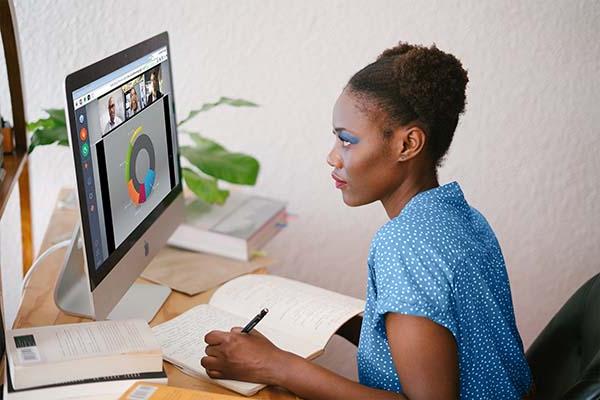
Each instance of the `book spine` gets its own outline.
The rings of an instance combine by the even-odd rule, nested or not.
[[[152,372],[133,373],[116,375],[69,381],[58,383],[32,387],[17,389],[12,385],[12,375],[10,366],[7,366],[5,371],[7,379],[5,383],[7,386],[9,392],[16,392],[66,386],[80,385],[104,382],[108,382],[128,380],[147,380],[162,379],[167,377],[165,370]]]

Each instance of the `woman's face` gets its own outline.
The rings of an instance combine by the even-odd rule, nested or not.
[[[137,94],[135,90],[133,89],[132,88],[130,92],[131,96],[131,101],[132,103],[131,108],[135,110],[138,106],[137,101]]]
[[[159,88],[159,84],[157,75],[155,73],[151,73],[151,85],[153,94],[155,94],[158,92]]]
[[[358,206],[385,199],[397,189],[402,179],[401,167],[392,148],[393,141],[384,139],[382,132],[383,124],[376,118],[369,118],[368,113],[373,113],[373,107],[365,107],[364,100],[360,100],[346,89],[337,100],[333,110],[333,130],[335,137],[335,143],[327,158],[328,164],[334,168],[332,175],[336,188],[341,189],[344,202],[350,206]]]

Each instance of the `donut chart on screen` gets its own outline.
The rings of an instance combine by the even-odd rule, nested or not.
[[[145,202],[151,194],[155,182],[156,174],[156,158],[153,144],[149,136],[141,132],[143,129],[141,125],[134,132],[130,140],[125,161],[125,181],[127,184],[129,197],[135,205],[139,205]],[[149,166],[144,177],[137,176],[136,169],[136,161],[138,156],[143,150],[148,154],[149,162]]]

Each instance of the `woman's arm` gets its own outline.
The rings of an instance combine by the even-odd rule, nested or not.
[[[459,375],[458,356],[456,344],[453,334],[449,330],[427,318],[390,312],[384,315],[388,342],[395,367],[400,380],[404,394],[410,399],[428,400],[433,399],[459,399]]]
[[[447,329],[426,318],[388,312],[385,316],[386,331],[393,360],[402,385],[404,395],[368,387],[347,379],[300,357],[277,348],[265,337],[257,331],[246,334],[241,333],[241,328],[233,328],[230,332],[212,331],[205,336],[207,356],[201,359],[201,363],[211,378],[223,378],[262,383],[284,387],[300,397],[313,400],[361,399],[401,399],[422,400],[459,399],[459,380],[458,359],[454,337]]]
[[[459,379],[458,356],[454,337],[448,329],[426,318],[389,312],[385,317],[386,331],[393,360],[402,385],[404,395],[370,388],[349,380],[295,355],[288,354],[277,383],[303,398],[319,400],[340,399],[374,399],[453,400],[459,398]]]
[[[284,387],[302,398],[314,400],[336,400],[340,399],[355,400],[371,399],[376,400],[403,400],[407,398],[396,393],[371,388],[345,378],[298,356],[280,349],[275,346],[265,337],[255,330],[248,334],[241,333],[241,328],[233,328],[230,332],[212,331],[205,336],[205,340],[208,345],[206,349],[207,356],[202,358],[200,362],[211,378],[223,378],[255,382]]]
[[[350,380],[320,366],[288,352],[283,358],[285,361],[285,368],[281,369],[280,374],[277,380],[277,385],[284,387],[303,399],[318,400],[337,400],[341,399],[354,400],[362,400],[366,399],[379,400],[404,400],[408,398],[398,393],[372,388]]]

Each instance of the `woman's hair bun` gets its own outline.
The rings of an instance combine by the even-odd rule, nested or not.
[[[461,62],[453,55],[442,51],[433,44],[429,47],[399,42],[396,46],[385,50],[378,56],[376,61],[356,73],[349,81],[350,89],[367,96],[385,112],[391,125],[403,125],[417,120],[425,126],[428,137],[428,147],[434,162],[439,165],[451,142],[460,114],[464,113],[466,102],[466,86],[468,82],[467,71],[463,69]]]

